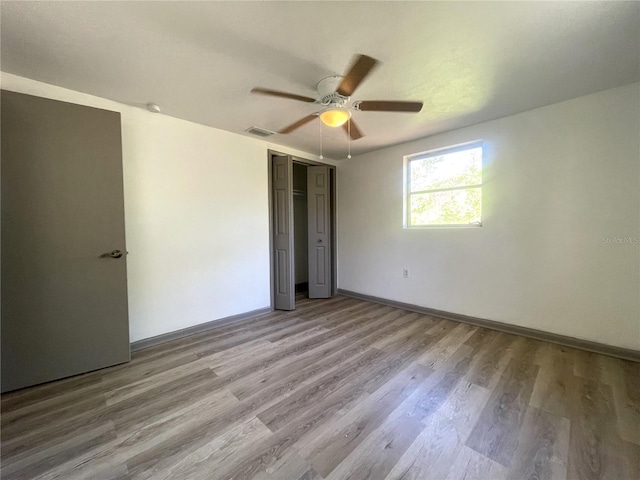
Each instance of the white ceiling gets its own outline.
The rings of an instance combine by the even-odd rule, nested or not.
[[[425,106],[420,114],[354,112],[354,118],[366,136],[352,143],[352,153],[356,154],[640,80],[640,2],[161,2],[1,2],[1,66],[3,71],[134,105],[157,102],[165,114],[238,133],[254,125],[275,131],[319,109],[316,105],[249,94],[251,87],[260,86],[315,97],[315,85],[322,77],[344,73],[356,53],[364,53],[383,62],[365,81],[352,98],[362,100],[422,100]],[[318,154],[320,122],[315,121],[291,134],[271,137],[272,142]],[[342,130],[324,128],[325,155],[338,159],[346,156],[347,138]]]

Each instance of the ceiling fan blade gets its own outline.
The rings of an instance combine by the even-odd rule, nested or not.
[[[422,102],[405,101],[361,101],[358,106],[358,109],[362,111],[375,111],[398,112],[417,112],[421,111],[423,104]]]
[[[253,93],[264,95],[273,96],[295,100],[309,103],[313,103],[315,100],[313,98],[295,94],[257,87],[251,90],[252,94]]]
[[[346,97],[350,97],[361,83],[371,71],[379,62],[371,57],[364,55],[359,55],[341,82],[337,89],[337,93]]]
[[[349,133],[352,140],[357,140],[363,137],[364,136],[354,121],[352,117],[347,123],[343,124],[343,128],[348,135]]]
[[[305,117],[286,127],[280,130],[278,133],[282,134],[286,134],[291,132],[296,129],[317,118],[317,114],[313,114]]]

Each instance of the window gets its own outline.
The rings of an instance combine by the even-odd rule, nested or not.
[[[482,142],[477,142],[405,157],[405,228],[437,226],[481,226],[482,182]]]

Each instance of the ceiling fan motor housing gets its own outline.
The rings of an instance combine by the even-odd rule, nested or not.
[[[336,91],[341,82],[344,77],[337,75],[327,77],[319,81],[316,87],[319,95],[317,102],[323,105],[337,105],[344,106],[348,100],[348,97],[345,97],[337,93]]]

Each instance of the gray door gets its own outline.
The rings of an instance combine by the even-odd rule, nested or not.
[[[294,271],[293,253],[294,249],[293,220],[293,190],[292,159],[288,156],[274,156],[272,177],[273,185],[273,210],[274,216],[273,220],[274,240],[274,308],[281,310],[295,310]]]
[[[325,166],[308,166],[307,171],[308,231],[309,247],[308,251],[309,259],[308,279],[309,287],[309,298],[329,298],[331,294],[331,281],[332,277],[331,266],[331,245],[330,190],[329,168]]]
[[[112,112],[10,92],[1,91],[1,169],[1,214],[1,299],[2,321],[1,329],[2,391],[8,391],[65,377],[124,362],[130,360],[127,294],[120,113]],[[115,250],[125,252],[118,258],[100,255]]]

